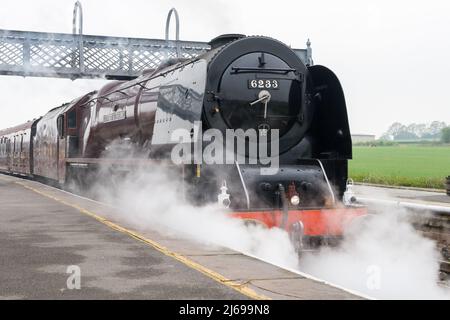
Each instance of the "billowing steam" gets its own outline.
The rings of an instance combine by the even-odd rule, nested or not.
[[[213,205],[201,207],[195,207],[183,201],[181,184],[172,183],[168,181],[177,181],[169,174],[160,169],[150,172],[146,171],[132,174],[116,186],[121,192],[106,193],[102,195],[103,200],[113,204],[121,209],[123,214],[120,218],[140,228],[146,227],[177,234],[181,237],[187,237],[206,244],[221,245],[239,251],[246,251],[270,260],[287,267],[297,267],[297,261],[288,236],[284,231],[278,229],[266,230],[258,226],[246,226],[239,220],[228,217],[225,211]]]
[[[338,285],[364,293],[374,298],[397,299],[405,298],[412,299],[450,299],[450,291],[437,286],[438,266],[438,256],[434,242],[423,237],[409,224],[407,212],[396,209],[379,209],[380,213],[349,230],[345,240],[339,248],[325,248],[317,253],[303,253],[300,263],[286,232],[277,228],[269,230],[256,226],[246,226],[242,221],[228,217],[225,210],[213,205],[194,207],[183,200],[183,186],[176,170],[172,168],[143,167],[122,177],[98,181],[93,190],[97,199],[113,204],[121,209],[121,215],[113,218],[131,225],[139,230],[156,230],[191,239],[207,245],[217,245],[227,247],[240,252],[248,253],[282,267],[299,270]],[[108,156],[131,154],[114,145],[108,149]],[[105,167],[104,172],[110,169]]]
[[[339,248],[326,248],[315,254],[308,254],[303,256],[300,265],[301,270],[332,282],[367,294],[372,297],[386,299],[450,299],[450,291],[437,286],[439,265],[438,261],[439,257],[434,241],[425,238],[418,233],[408,221],[408,213],[399,208],[380,208],[377,214],[372,216],[360,226],[349,231],[345,240]]]
[[[201,207],[195,207],[183,199],[183,186],[177,169],[173,167],[143,167],[125,176],[118,174],[115,178],[109,173],[110,167],[104,165],[99,176],[108,178],[98,179],[90,195],[100,200],[111,204],[121,209],[122,215],[116,218],[126,222],[140,229],[154,229],[190,239],[209,245],[224,246],[242,252],[247,252],[287,268],[298,268],[298,261],[294,249],[290,242],[288,234],[280,229],[267,230],[258,225],[247,226],[240,220],[231,218],[227,215],[227,211],[213,204]],[[124,155],[136,155],[136,151],[130,150],[122,143],[112,143],[104,155],[110,158],[124,158]]]

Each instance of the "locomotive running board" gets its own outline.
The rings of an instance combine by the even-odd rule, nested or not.
[[[121,166],[132,166],[136,167],[137,166],[142,167],[159,165],[166,166],[176,166],[170,161],[164,160],[142,159],[123,159],[101,158],[66,158],[66,163],[70,166],[90,165]]]

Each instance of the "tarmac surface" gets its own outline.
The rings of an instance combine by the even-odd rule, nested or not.
[[[114,208],[36,182],[0,174],[0,299],[361,299],[361,297],[343,289],[283,269],[225,248],[208,247],[159,233],[154,230],[134,231],[112,220]],[[78,282],[81,289],[75,289]]]
[[[246,296],[209,278],[179,262],[155,250],[150,249],[145,243],[138,241],[123,233],[117,232],[75,209],[57,202],[9,181],[0,180],[0,245],[1,249],[0,288],[0,298],[5,299],[25,298],[32,299],[123,299],[181,299],[185,298],[200,299],[244,299]],[[81,289],[68,290],[67,281],[71,273],[65,273],[70,266],[79,266],[81,273]]]

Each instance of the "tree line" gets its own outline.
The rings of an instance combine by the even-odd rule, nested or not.
[[[395,141],[418,141],[422,140],[435,141],[441,141],[444,143],[450,143],[450,125],[448,125],[444,122],[440,121],[434,121],[428,124],[422,123],[414,123],[407,125],[397,122],[393,123],[389,128],[380,138],[380,140]]]

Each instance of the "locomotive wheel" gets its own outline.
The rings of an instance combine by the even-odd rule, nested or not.
[[[295,251],[298,255],[300,257],[302,252],[304,248],[303,240],[304,232],[304,227],[302,222],[298,221],[291,225],[290,231],[289,234],[291,242],[294,247]]]
[[[244,219],[244,224],[247,228],[248,227],[254,226],[252,227],[260,226],[265,229],[267,229],[267,225],[266,225],[262,222],[258,220],[254,219]]]

